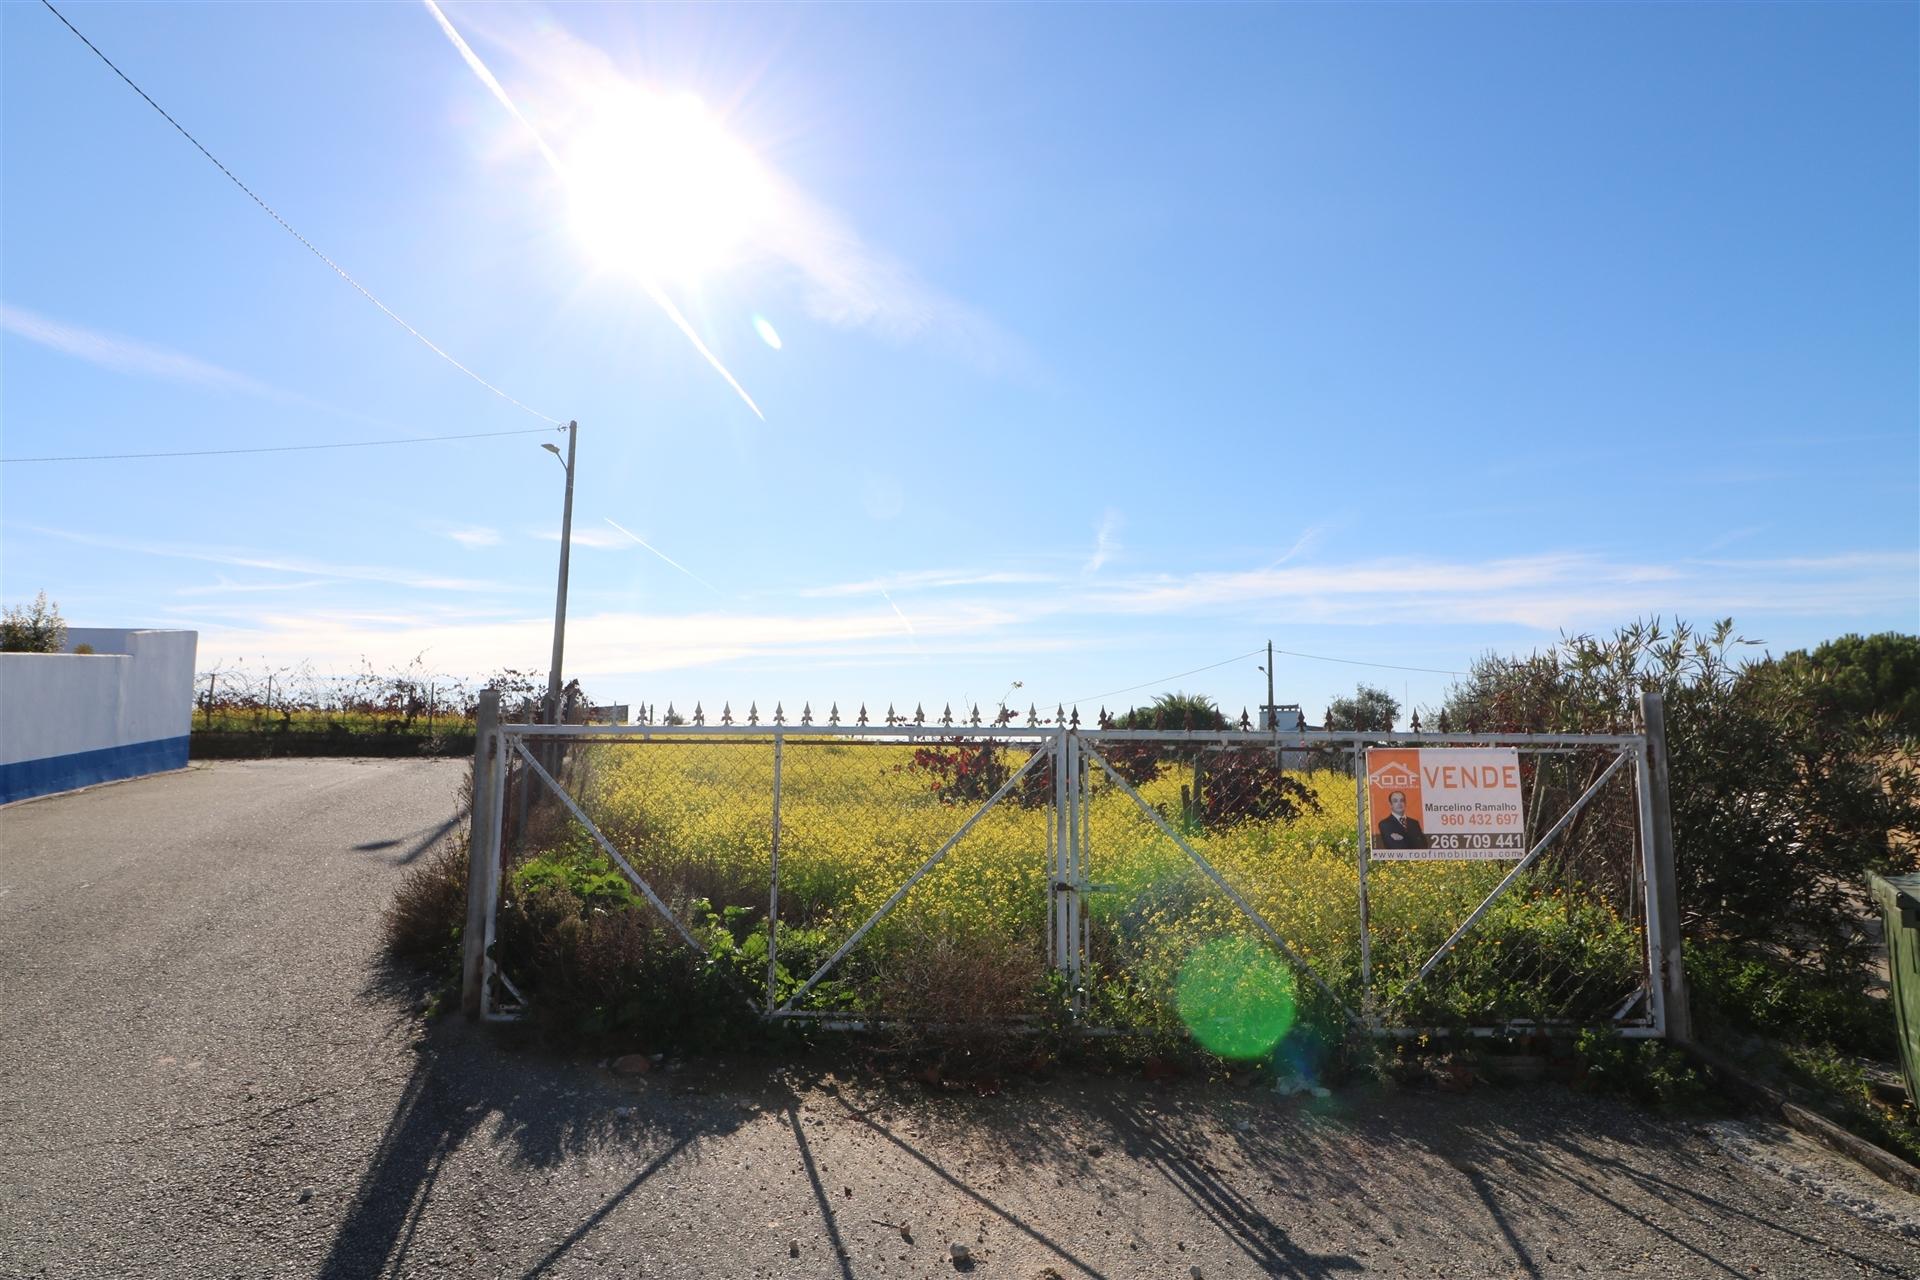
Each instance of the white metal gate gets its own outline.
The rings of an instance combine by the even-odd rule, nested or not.
[[[1438,1029],[1514,1032],[1575,1024],[1610,1025],[1624,1035],[1666,1035],[1670,991],[1683,992],[1661,795],[1648,735],[1398,734],[1120,731],[1065,723],[987,726],[889,717],[889,724],[483,725],[476,763],[477,940],[469,949],[468,993],[486,1018],[514,1017],[524,998],[494,958],[503,872],[532,799],[547,794],[570,821],[566,839],[591,842],[688,946],[706,954],[714,940],[688,912],[699,884],[714,884],[742,903],[753,880],[766,948],[765,983],[741,994],[761,1017],[857,1020],[868,1014],[854,988],[883,976],[888,957],[932,922],[966,919],[970,905],[1031,937],[1033,957],[1066,985],[1073,1017],[1088,1026],[1112,1021],[1116,992],[1163,1000],[1153,989],[1193,935],[1239,930],[1282,957],[1308,1001],[1327,1018],[1375,1033]],[[1527,848],[1512,864],[1380,866],[1369,855],[1363,752],[1381,745],[1516,747],[1532,782]],[[574,771],[612,770],[626,800],[598,815],[555,776],[566,757]],[[1327,798],[1351,785],[1355,826],[1338,837],[1328,831]],[[1575,827],[1599,863],[1570,861]],[[629,847],[605,830],[621,814]]]

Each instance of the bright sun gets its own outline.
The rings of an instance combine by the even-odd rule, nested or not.
[[[699,100],[689,95],[662,95],[628,85],[598,102],[565,153],[574,231],[596,262],[655,281],[667,279],[696,283],[738,262],[754,224],[763,216],[770,192],[766,172],[752,153],[731,137]]]

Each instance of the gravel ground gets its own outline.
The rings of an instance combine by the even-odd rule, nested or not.
[[[421,1026],[411,993],[377,964],[378,914],[400,874],[449,823],[462,766],[452,762],[318,760],[223,763],[0,811],[0,1276],[882,1277],[975,1274],[1000,1277],[1467,1276],[1920,1276],[1920,1204],[1789,1133],[1753,1122],[1676,1123],[1550,1085],[1448,1095],[1342,1090],[1325,1099],[1069,1076],[988,1098],[921,1095],[851,1078],[748,1063],[679,1063],[638,1079],[508,1046],[455,1018]]]

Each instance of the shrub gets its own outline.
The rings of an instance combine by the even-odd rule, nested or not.
[[[1600,1091],[1624,1094],[1645,1103],[1676,1109],[1693,1109],[1702,1106],[1710,1097],[1708,1077],[1690,1061],[1685,1051],[1656,1040],[1622,1038],[1601,1029],[1582,1030],[1576,1041],[1576,1051],[1584,1066],[1586,1083]]]
[[[56,602],[49,602],[44,590],[39,592],[31,605],[9,606],[0,617],[0,652],[59,653],[65,647],[68,631],[67,624],[61,616]]]
[[[1794,1043],[1829,1045],[1848,1053],[1890,1060],[1897,1054],[1893,1014],[1885,1001],[1870,995],[1859,985],[1795,967],[1782,966],[1773,956],[1731,943],[1705,941],[1686,945],[1686,966],[1694,1012],[1703,1029],[1754,1033]]]
[[[461,960],[461,940],[466,918],[469,850],[465,832],[436,844],[408,870],[382,916],[387,950],[394,956],[434,973],[458,977]]]
[[[1481,732],[1622,732],[1634,726],[1641,691],[1662,693],[1668,721],[1670,791],[1683,926],[1689,938],[1729,940],[1858,983],[1872,946],[1860,924],[1856,887],[1867,870],[1894,871],[1914,864],[1913,847],[1901,848],[1901,833],[1920,831],[1920,791],[1900,756],[1886,751],[1884,736],[1868,721],[1819,714],[1818,690],[1806,672],[1789,663],[1736,664],[1737,650],[1752,643],[1736,636],[1730,619],[1702,632],[1679,622],[1669,631],[1656,621],[1627,626],[1611,637],[1570,636],[1550,650],[1523,658],[1486,657],[1448,698],[1446,710],[1454,727]],[[1611,835],[1623,825],[1630,798],[1623,789],[1599,802],[1562,840],[1566,858],[1624,893],[1632,880],[1631,848]],[[1571,793],[1582,779],[1573,775],[1562,788]]]
[[[1295,777],[1288,775],[1268,749],[1254,747],[1211,752],[1204,754],[1204,773],[1195,775],[1200,797],[1199,816],[1205,826],[1218,827],[1249,820],[1294,820],[1307,811],[1318,812],[1321,806],[1313,792]]]
[[[1230,727],[1227,719],[1214,702],[1205,696],[1173,692],[1160,695],[1149,705],[1133,708],[1112,719],[1109,726],[1116,729],[1176,731],[1187,730],[1224,730]]]
[[[895,771],[923,776],[942,803],[950,805],[980,805],[993,796],[1022,764],[1009,759],[1007,748],[993,742],[956,737],[949,744],[914,748],[909,761],[893,766]],[[1030,809],[1051,804],[1055,792],[1051,759],[1036,764],[1021,780],[1012,795],[1015,802]]]
[[[958,1078],[980,1084],[1051,1057],[1056,1046],[1034,1033],[1065,1024],[1065,991],[1048,973],[1037,939],[1014,939],[988,929],[943,928],[929,931],[905,931],[891,939],[869,991],[869,1014],[883,1021],[878,1041],[895,1054],[925,1062],[942,1078]]]
[[[558,1039],[714,1048],[737,1042],[755,1029],[754,1015],[732,969],[698,953],[647,904],[612,908],[591,903],[573,888],[566,875],[529,877],[525,866],[513,876],[511,892],[500,905],[496,922],[496,959],[528,995],[535,1019]]]

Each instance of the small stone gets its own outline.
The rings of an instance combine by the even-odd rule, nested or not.
[[[632,1119],[636,1112],[636,1108],[629,1106],[615,1107],[614,1114],[616,1118],[623,1121]]]
[[[800,1247],[797,1239],[790,1240],[789,1247],[789,1256],[792,1258],[798,1258],[800,1254]]]
[[[635,1053],[621,1056],[612,1061],[611,1068],[617,1075],[646,1075],[653,1069],[653,1061],[647,1054]]]
[[[1197,1265],[1192,1265],[1190,1269],[1191,1280],[1204,1280],[1202,1269]]]
[[[910,1224],[902,1223],[898,1229],[901,1237],[906,1243],[912,1244],[913,1240],[910,1228]]]
[[[299,1195],[298,1202],[302,1204],[308,1203],[313,1198],[313,1192],[311,1188],[303,1188]]]
[[[963,1243],[955,1242],[950,1244],[949,1249],[950,1258],[956,1267],[967,1265],[972,1261],[971,1250]]]

